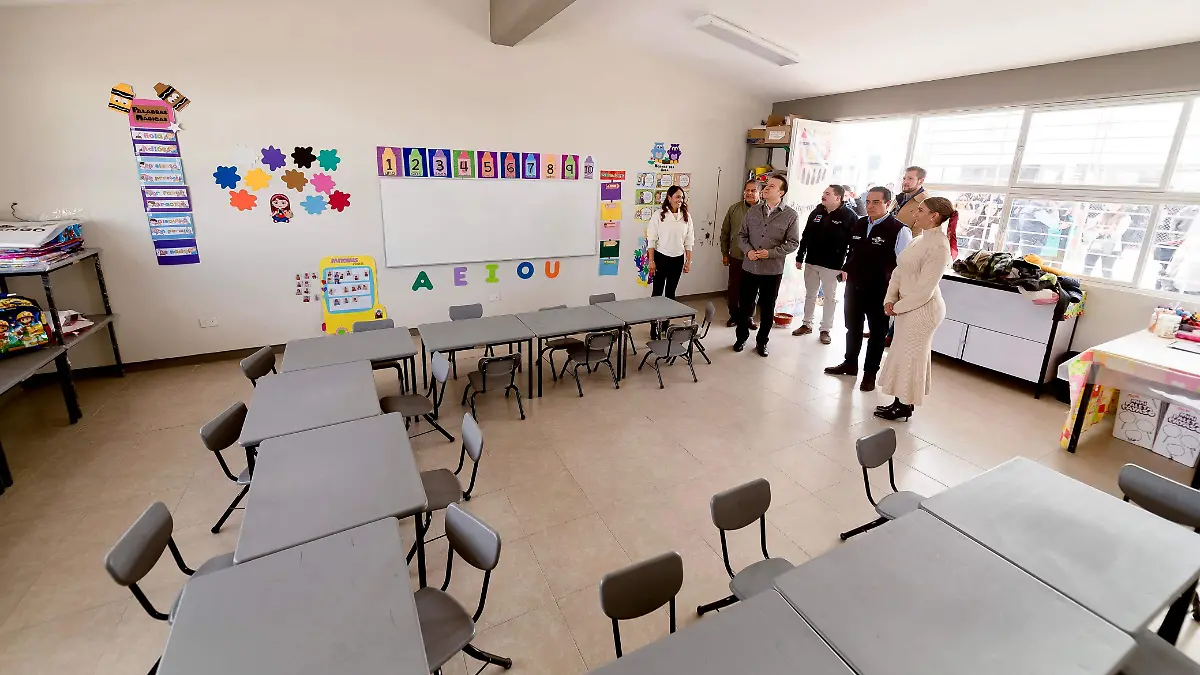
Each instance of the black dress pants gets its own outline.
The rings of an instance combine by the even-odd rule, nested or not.
[[[858,288],[851,283],[847,286],[844,299],[845,319],[847,330],[845,362],[857,367],[863,340],[864,320],[869,328],[870,335],[867,339],[867,351],[863,368],[863,372],[874,373],[879,370],[884,353],[885,341],[889,328],[889,319],[884,310],[884,300],[887,288]]]
[[[667,256],[655,250],[654,255],[655,270],[652,289],[652,296],[665,296],[672,299],[676,298],[676,289],[681,276],[686,256]]]
[[[756,345],[763,346],[769,342],[769,334],[772,328],[775,304],[783,275],[760,275],[746,272],[743,268],[740,283],[740,294],[737,310],[736,341],[743,344],[749,337],[749,324],[755,308],[755,296],[758,296],[757,306],[759,315],[759,326],[756,338]]]

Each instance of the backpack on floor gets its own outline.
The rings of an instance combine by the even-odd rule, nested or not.
[[[0,356],[5,356],[27,350],[39,348],[49,343],[49,331],[45,321],[45,316],[38,304],[33,300],[22,296],[11,294],[0,294]]]

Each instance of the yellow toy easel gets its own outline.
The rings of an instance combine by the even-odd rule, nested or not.
[[[320,276],[324,301],[322,330],[328,334],[341,334],[350,333],[355,322],[387,318],[386,308],[379,303],[375,260],[368,256],[334,256],[323,258],[320,263]]]

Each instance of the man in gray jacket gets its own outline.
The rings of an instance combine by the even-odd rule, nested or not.
[[[784,269],[785,257],[799,247],[798,213],[782,201],[789,187],[786,178],[774,174],[767,181],[762,191],[762,200],[747,211],[738,235],[738,243],[745,256],[742,266],[742,275],[734,351],[739,352],[743,350],[750,333],[749,327],[757,293],[758,298],[759,326],[756,338],[757,352],[760,356],[768,356],[767,344],[773,321],[774,308]]]

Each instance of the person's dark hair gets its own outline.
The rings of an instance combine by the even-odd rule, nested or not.
[[[846,198],[846,188],[843,186],[835,184],[827,186],[833,190],[835,194],[839,199],[840,201],[844,203]]]
[[[927,175],[927,171],[923,168],[919,166],[914,165],[906,168],[905,173],[912,171],[916,173],[919,180],[924,180]]]
[[[767,180],[774,179],[778,179],[781,183],[781,192],[785,195],[788,191],[789,185],[788,181],[786,177],[780,174],[772,174],[767,177]]]
[[[757,179],[752,179],[745,182],[743,188],[746,186],[753,185],[756,189],[760,189],[759,183]]]
[[[675,193],[683,193],[684,200],[680,207],[680,211],[683,217],[684,222],[689,222],[689,217],[687,205],[687,195],[681,186],[672,186],[667,191],[666,196],[662,204],[660,215],[660,221],[664,221],[666,215],[669,210],[669,203],[670,199]]]
[[[939,214],[939,223],[947,223],[955,212],[953,204],[948,199],[940,197],[930,197],[923,201],[925,208],[933,213]]]
[[[868,190],[868,193],[872,192],[876,192],[881,194],[884,202],[889,203],[892,199],[892,192],[887,188],[883,186],[874,186]]]
[[[849,194],[853,191],[850,185],[842,185],[843,191],[844,189],[845,194]]]

